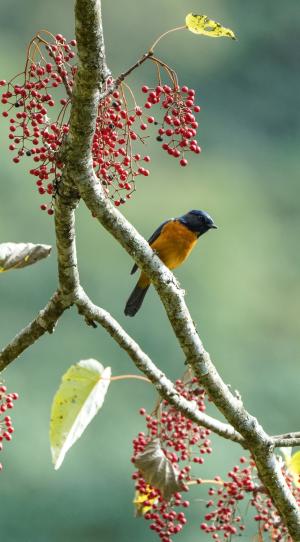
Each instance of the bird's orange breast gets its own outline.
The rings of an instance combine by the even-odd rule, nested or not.
[[[152,249],[156,251],[160,258],[168,268],[173,269],[181,265],[188,256],[195,245],[197,241],[197,236],[185,226],[178,221],[175,220],[168,223],[164,226],[159,237],[155,240],[151,246]]]
[[[174,269],[182,264],[188,256],[195,245],[197,241],[197,235],[191,231],[177,220],[175,220],[167,223],[163,228],[159,236],[151,245],[151,247],[157,254],[166,266],[170,269]],[[145,288],[150,284],[149,278],[142,272],[138,283],[140,287]]]

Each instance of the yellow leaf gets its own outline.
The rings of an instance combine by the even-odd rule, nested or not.
[[[200,15],[189,13],[186,17],[185,21],[187,27],[191,32],[208,36],[213,37],[229,37],[233,39],[236,39],[234,32],[231,30],[222,26],[218,23],[210,19],[205,15]]]
[[[141,493],[137,490],[135,494],[135,496],[133,502],[135,506],[137,516],[141,516],[143,515],[152,509],[154,504],[158,503],[158,497],[150,498],[149,497],[152,491],[151,485],[147,485],[147,493]],[[143,504],[147,501],[147,505]]]
[[[87,360],[83,360],[69,368],[67,372],[63,375],[61,384],[53,400],[51,411],[50,430],[50,438],[52,458],[56,470],[60,467],[67,452],[80,437],[90,422],[102,406],[110,382],[111,372],[110,366],[104,369],[101,363],[92,359]]]
[[[287,467],[293,476],[295,485],[300,488],[299,475],[300,477],[300,451],[299,451],[292,455],[287,464]]]

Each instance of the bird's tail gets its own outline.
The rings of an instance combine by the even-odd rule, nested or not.
[[[140,287],[138,282],[127,301],[124,311],[125,315],[133,317],[138,311],[140,308],[142,304],[147,291],[150,285],[148,285],[144,288]]]

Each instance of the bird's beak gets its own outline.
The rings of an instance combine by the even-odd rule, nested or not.
[[[210,225],[210,228],[213,229],[218,229],[218,226],[217,225],[213,223],[213,224]]]

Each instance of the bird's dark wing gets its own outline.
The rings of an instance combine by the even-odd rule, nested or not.
[[[151,245],[159,236],[165,224],[166,224],[172,220],[174,219],[168,219],[159,226],[154,232],[148,240],[149,245],[151,246]],[[133,274],[137,271],[138,267],[135,263],[131,271],[131,274]]]

